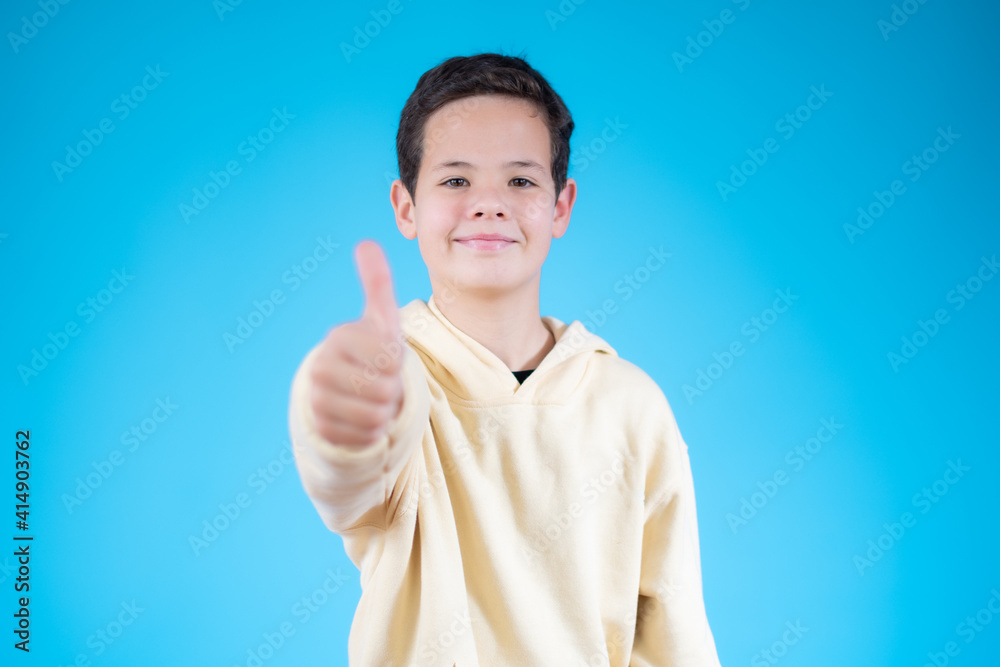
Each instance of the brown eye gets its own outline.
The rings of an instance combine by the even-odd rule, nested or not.
[[[450,184],[455,181],[460,181],[464,182],[465,180],[466,179],[455,177],[457,178],[453,178],[449,179],[444,183],[449,184]]]
[[[531,183],[528,179],[524,178],[516,178],[511,180],[513,181],[511,182],[518,181],[523,181],[526,185],[521,187],[526,187],[526,186],[531,184]]]

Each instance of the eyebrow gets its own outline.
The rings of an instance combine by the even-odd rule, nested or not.
[[[546,173],[545,168],[537,162],[530,160],[515,160],[507,162],[502,165],[503,168],[509,168],[513,167],[534,170],[544,174]],[[433,172],[454,168],[476,169],[471,163],[459,160],[454,160],[438,164],[430,170]]]

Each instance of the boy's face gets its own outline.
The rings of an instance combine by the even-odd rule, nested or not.
[[[408,240],[416,238],[435,293],[475,294],[486,299],[520,290],[534,282],[536,295],[542,265],[547,256],[552,240],[565,234],[576,193],[575,181],[569,179],[556,201],[551,173],[549,132],[539,112],[526,100],[494,95],[483,95],[456,100],[435,111],[425,123],[424,148],[416,188],[417,206],[398,178],[393,184],[390,195],[399,230]],[[501,234],[510,241],[488,245],[467,240],[481,234]]]

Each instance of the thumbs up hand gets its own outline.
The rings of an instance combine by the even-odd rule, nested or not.
[[[330,443],[362,449],[375,443],[385,434],[388,423],[398,415],[403,399],[403,376],[404,344],[389,266],[383,252],[377,242],[365,240],[355,246],[355,260],[365,296],[365,309],[361,318],[333,328],[320,345],[311,372],[312,386],[310,401],[319,434]]]

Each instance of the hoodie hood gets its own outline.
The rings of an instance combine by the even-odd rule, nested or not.
[[[519,384],[512,372],[493,352],[459,329],[442,314],[431,295],[427,302],[417,298],[400,308],[400,325],[409,345],[418,353],[429,373],[454,402],[477,405],[487,402],[524,402],[565,403],[571,396],[596,358],[606,355],[617,357],[617,352],[603,339],[587,330],[578,319],[569,324],[550,316],[541,317],[543,324],[553,333],[556,343],[523,384]]]

